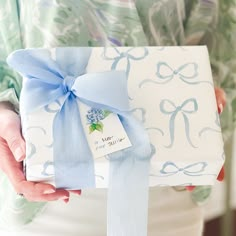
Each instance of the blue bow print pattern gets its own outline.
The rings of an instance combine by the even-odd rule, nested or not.
[[[31,159],[36,153],[36,149],[35,145],[28,140],[27,139],[28,147],[28,151],[29,149],[27,156],[26,163],[27,165],[27,160]],[[46,135],[46,130],[41,127],[37,126],[31,126],[27,128],[27,132],[28,131],[32,129],[36,129],[39,130],[44,134],[42,135]]]
[[[51,165],[53,168],[54,164],[52,161],[46,161],[43,166],[43,170],[42,170],[41,174],[45,176],[53,176],[53,173],[48,173],[48,169]]]
[[[173,146],[175,138],[175,119],[178,114],[181,113],[184,119],[185,131],[186,137],[188,142],[192,147],[196,148],[193,144],[190,138],[189,129],[190,131],[189,124],[189,120],[187,114],[191,114],[197,112],[198,108],[198,105],[196,99],[192,98],[190,98],[183,102],[180,106],[176,106],[173,102],[167,99],[162,100],[160,104],[160,110],[163,114],[170,115],[169,127],[170,137],[170,144],[167,146],[165,147],[170,148]],[[165,108],[168,106],[167,105],[173,109],[171,109]],[[190,105],[193,105],[193,107],[189,108]]]
[[[148,52],[147,48],[131,48],[124,52],[120,52],[117,48],[105,48],[104,51],[103,57],[107,60],[114,60],[111,67],[112,70],[116,70],[119,64],[120,63],[124,60],[123,59],[125,60],[125,64],[124,62],[126,68],[125,69],[127,77],[128,79],[129,75],[131,66],[131,60],[135,60],[135,61],[144,59],[148,54]],[[137,50],[143,50],[142,55],[138,56],[134,55]],[[116,54],[116,56],[109,56],[109,51],[112,50],[112,52]]]
[[[169,176],[177,174],[181,172],[186,175],[191,176],[201,176],[203,172],[204,172],[207,165],[207,163],[205,162],[199,162],[188,165],[182,168],[178,167],[174,162],[167,162],[165,163],[164,163],[162,168],[160,171],[160,173],[164,175],[163,177]]]
[[[218,128],[219,129],[215,129],[211,127],[204,127],[199,133],[199,137],[201,137],[203,133],[207,132],[208,131],[214,132],[217,133],[221,133],[221,129],[219,116],[218,111],[215,112],[216,120],[215,118],[215,123]]]
[[[179,79],[188,84],[193,85],[203,83],[208,83],[213,86],[212,82],[206,81],[196,81],[198,74],[198,64],[196,63],[186,63],[182,65],[178,68],[174,69],[165,62],[159,62],[157,65],[157,70],[156,74],[159,80],[158,81],[154,81],[150,79],[143,80],[139,85],[140,89],[144,84],[148,83],[161,84],[165,84],[169,82],[174,78],[177,76]]]
[[[163,136],[164,136],[164,132],[159,128],[155,127],[147,127],[146,130],[149,131],[157,131],[155,132],[159,133]]]

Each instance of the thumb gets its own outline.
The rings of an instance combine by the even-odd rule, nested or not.
[[[25,157],[25,143],[22,137],[20,129],[20,124],[19,126],[15,124],[16,125],[11,126],[8,131],[6,136],[5,139],[7,141],[8,145],[16,160],[17,161],[22,161]]]
[[[0,131],[0,136],[5,139],[5,140],[7,143],[9,148],[17,161],[22,161],[25,157],[25,142],[21,134],[21,127],[20,120],[19,116],[15,113],[12,112],[12,113],[7,114],[4,118],[4,120],[0,123],[2,123]]]

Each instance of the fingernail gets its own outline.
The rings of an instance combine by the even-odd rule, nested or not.
[[[14,155],[17,161],[19,161],[23,160],[24,154],[21,148],[19,147],[15,150]]]
[[[51,194],[57,192],[55,190],[51,189],[47,190],[46,190],[42,193],[45,194]]]
[[[82,191],[78,191],[80,192],[73,192],[76,193],[74,194],[81,195]]]
[[[221,104],[219,104],[218,111],[218,112],[220,115],[223,111],[223,105]]]
[[[67,199],[62,200],[66,203],[70,202],[69,201],[69,198]]]
[[[191,192],[192,191],[195,189],[195,186],[186,186],[186,189]]]
[[[68,196],[64,196],[59,198],[61,200],[69,200],[69,197]]]
[[[223,166],[222,169],[221,169],[219,174],[217,178],[218,181],[223,181],[225,176],[225,171]]]
[[[66,203],[70,202],[69,201],[69,197],[68,196],[64,196],[58,199],[62,200]]]

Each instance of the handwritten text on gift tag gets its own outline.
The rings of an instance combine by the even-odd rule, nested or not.
[[[101,157],[114,152],[130,147],[132,145],[128,137],[118,116],[117,115],[106,110],[96,109],[98,108],[92,108],[84,104],[79,102],[79,106],[80,110],[81,120],[85,133],[89,146],[94,157],[95,158]]]

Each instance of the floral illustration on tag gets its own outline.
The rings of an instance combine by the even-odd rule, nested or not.
[[[89,126],[89,132],[91,133],[95,131],[96,130],[100,132],[104,132],[103,131],[104,124],[100,121],[103,120],[111,113],[111,112],[107,110],[104,110],[96,108],[92,108],[87,112],[86,116]]]

